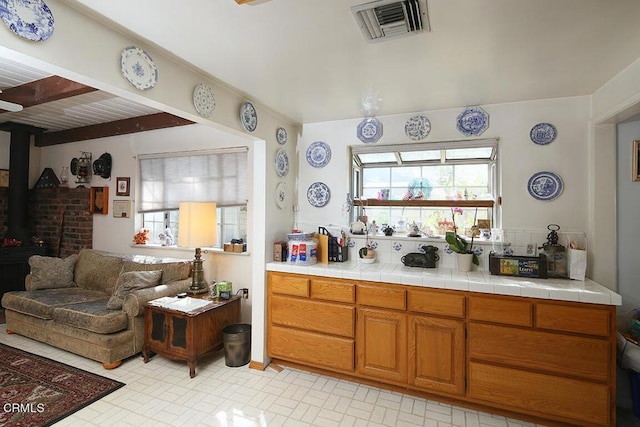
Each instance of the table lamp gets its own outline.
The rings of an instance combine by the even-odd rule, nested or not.
[[[216,243],[217,220],[216,219],[216,202],[180,202],[179,207],[178,246],[182,247],[195,248],[195,257],[193,261],[192,278],[192,282],[187,291],[191,294],[197,294],[207,292],[208,288],[203,275],[203,263],[201,257],[201,246],[210,246]]]

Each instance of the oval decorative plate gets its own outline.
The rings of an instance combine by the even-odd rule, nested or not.
[[[545,201],[552,200],[559,196],[563,189],[563,181],[558,175],[552,172],[543,171],[533,174],[527,184],[529,194],[536,199]]]
[[[193,94],[193,100],[194,106],[197,112],[202,116],[206,118],[210,117],[216,106],[214,94],[212,89],[208,86],[204,84],[198,84],[195,88]]]
[[[480,107],[471,107],[465,109],[457,118],[457,129],[466,136],[480,136],[488,127],[489,118],[487,113]]]
[[[408,119],[405,125],[405,133],[410,139],[415,141],[423,139],[429,134],[431,126],[430,121],[424,116],[420,115],[416,115]]]
[[[148,54],[143,49],[133,46],[123,49],[121,56],[121,71],[126,80],[136,88],[140,90],[148,90],[152,88],[156,85],[158,78],[158,71],[156,66]]]
[[[382,123],[377,119],[373,117],[369,117],[362,120],[357,127],[357,136],[362,142],[367,143],[374,143],[382,136],[383,128]]]
[[[530,134],[530,139],[535,143],[539,145],[545,145],[550,143],[554,141],[557,135],[557,131],[554,125],[547,123],[538,123],[531,129]]]
[[[282,145],[284,145],[287,141],[287,132],[285,128],[281,127],[280,126],[277,130],[276,134],[278,143]]]
[[[317,168],[321,168],[327,165],[331,158],[331,149],[326,143],[319,141],[311,143],[306,152],[306,158],[308,163],[312,166]]]
[[[245,102],[241,105],[240,112],[240,119],[243,127],[246,131],[251,132],[255,131],[257,127],[257,123],[258,119],[257,117],[257,113],[254,106],[249,102]]]
[[[275,164],[277,173],[280,177],[284,177],[288,174],[289,170],[289,161],[287,153],[284,149],[279,149],[276,154],[275,159]]]
[[[330,198],[330,191],[327,185],[321,182],[315,182],[308,187],[307,194],[307,199],[310,204],[315,207],[323,207],[329,202]]]
[[[50,9],[43,0],[0,0],[0,17],[5,24],[16,34],[21,37],[34,41],[42,41],[48,39],[52,34],[54,30],[54,18]]]
[[[275,196],[277,206],[281,209],[285,209],[287,205],[287,200],[288,196],[285,182],[279,182],[276,187],[276,191]]]

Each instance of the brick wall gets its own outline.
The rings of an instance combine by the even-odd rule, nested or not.
[[[89,212],[90,202],[90,190],[86,188],[45,188],[29,190],[29,217],[28,222],[32,235],[44,241],[49,255],[65,257],[74,253],[85,247],[92,248],[93,224],[93,215]],[[0,236],[4,236],[7,231],[7,224],[8,188],[0,188]]]

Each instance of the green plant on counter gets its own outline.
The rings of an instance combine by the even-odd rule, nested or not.
[[[467,240],[456,233],[448,231],[445,236],[446,241],[453,252],[461,254],[473,254],[472,261],[474,265],[479,265],[479,260],[477,255],[473,251],[473,236],[470,244]]]

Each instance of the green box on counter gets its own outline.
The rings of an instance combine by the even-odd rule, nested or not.
[[[489,253],[489,270],[492,275],[500,275],[535,278],[548,278],[548,268],[546,254],[541,254],[537,257],[515,256],[499,256]]]

